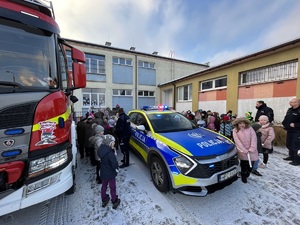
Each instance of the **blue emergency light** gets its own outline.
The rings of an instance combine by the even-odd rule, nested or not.
[[[4,134],[7,135],[18,135],[24,133],[25,130],[22,128],[16,128],[14,129],[9,129],[4,131]]]
[[[152,110],[167,110],[170,108],[166,105],[158,105],[156,106],[143,106],[142,109],[143,110],[147,111]]]

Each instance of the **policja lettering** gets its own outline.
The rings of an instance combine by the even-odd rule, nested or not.
[[[207,147],[208,147],[224,143],[224,142],[218,139],[212,139],[214,140],[204,141],[196,144],[198,145],[198,146],[202,148]]]
[[[146,139],[144,135],[140,133],[136,132],[135,133],[135,137],[144,143],[146,142]]]

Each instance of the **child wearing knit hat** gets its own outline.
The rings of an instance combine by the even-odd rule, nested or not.
[[[269,120],[268,116],[264,115],[261,115],[259,118],[259,123],[262,127],[261,126],[260,130],[262,134],[261,138],[263,153],[263,166],[265,167],[268,161],[269,155],[270,150],[273,148],[272,142],[275,138],[275,132],[273,127]]]
[[[96,168],[96,181],[99,185],[100,184],[102,183],[100,175],[100,165],[101,167],[100,159],[97,154],[97,151],[98,149],[101,145],[103,141],[104,129],[101,125],[97,125],[95,122],[93,125],[92,123],[92,128],[94,129],[94,133],[95,135],[89,138],[90,143],[93,145],[94,145],[94,149]]]
[[[102,207],[105,207],[108,203],[111,197],[112,207],[114,209],[116,209],[120,203],[120,199],[119,199],[117,194],[116,193],[116,177],[118,173],[119,169],[118,163],[116,157],[114,153],[115,148],[114,150],[115,138],[111,135],[105,135],[103,138],[103,143],[100,147],[97,152],[101,160],[101,167],[100,171],[102,180],[101,195],[102,203]],[[110,197],[107,193],[106,195],[107,188],[108,184],[110,188]]]
[[[246,111],[244,118],[248,119],[252,125],[254,123],[252,115],[252,112],[248,111],[247,113]]]

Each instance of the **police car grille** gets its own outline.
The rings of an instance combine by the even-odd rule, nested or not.
[[[235,165],[238,165],[238,158],[235,156],[232,157],[218,162],[206,164],[199,164],[188,174],[186,175],[188,176],[196,178],[208,178],[210,177],[214,174],[227,169]]]
[[[32,103],[20,104],[19,104],[15,106],[5,108],[0,111],[0,129],[4,129],[17,127],[21,127],[31,125],[33,120],[35,108],[36,108],[37,102],[30,102]]]

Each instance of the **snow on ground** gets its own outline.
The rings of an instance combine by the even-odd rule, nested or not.
[[[205,197],[193,197],[171,192],[167,193],[161,193],[157,191],[152,183],[150,175],[147,167],[141,160],[133,154],[131,154],[131,164],[129,168],[121,169],[117,179],[117,191],[121,200],[119,207],[115,211],[111,207],[111,203],[105,208],[101,207],[100,189],[102,185],[96,184],[94,172],[94,167],[91,166],[87,159],[82,160],[78,159],[77,178],[77,189],[75,194],[70,196],[64,196],[68,210],[68,215],[64,217],[60,224],[90,224],[88,225],[97,224],[146,224],[174,224],[225,225],[237,224],[250,225],[254,224],[277,225],[300,225],[300,166],[292,166],[281,158],[287,157],[287,149],[276,147],[273,154],[270,154],[268,168],[259,170],[263,175],[261,178],[251,174],[248,180],[248,184],[243,184],[239,179],[231,185],[209,195]],[[118,155],[119,160],[122,156]]]
[[[95,168],[90,165],[88,159],[78,160],[78,166],[76,172],[77,189],[74,195],[62,195],[31,207],[0,217],[0,224],[7,225],[31,224],[38,225],[163,225],[290,225],[300,225],[300,166],[292,166],[281,158],[287,157],[287,150],[283,148],[275,148],[274,153],[270,155],[269,164],[266,169],[259,169],[263,176],[259,177],[251,174],[246,185],[239,180],[228,186],[204,197],[194,197],[172,192],[160,193],[153,185],[148,168],[136,154],[130,154],[131,164],[128,168],[120,170],[117,179],[117,191],[121,200],[119,207],[114,211],[110,202],[106,208],[101,208],[100,185],[95,182]],[[121,154],[117,157],[120,161]]]

